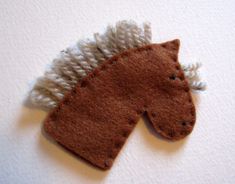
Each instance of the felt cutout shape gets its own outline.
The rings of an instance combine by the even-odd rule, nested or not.
[[[52,138],[65,147],[94,165],[102,169],[109,169],[120,150],[142,114],[146,113],[155,130],[163,137],[170,140],[178,140],[183,138],[191,132],[195,123],[195,110],[189,90],[189,86],[178,61],[179,39],[161,44],[151,44],[134,49],[130,49],[114,56],[103,62],[100,66],[95,69],[69,92],[58,105],[57,107],[50,112],[44,123],[44,129]]]

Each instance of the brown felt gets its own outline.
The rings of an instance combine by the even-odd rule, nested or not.
[[[51,137],[71,151],[98,167],[104,169],[110,168],[115,158],[140,117],[145,112],[156,131],[162,136],[170,140],[178,140],[183,138],[192,131],[195,121],[195,110],[189,90],[190,89],[178,62],[179,39],[161,44],[153,44],[136,49],[132,49],[122,53],[108,60],[101,66],[95,70],[72,90],[63,100],[48,116],[44,125],[45,130]]]

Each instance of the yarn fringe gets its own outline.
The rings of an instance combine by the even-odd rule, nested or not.
[[[119,21],[115,27],[109,25],[104,34],[95,33],[93,41],[89,40],[85,40],[80,41],[73,46],[61,51],[58,57],[54,59],[51,69],[45,72],[44,76],[40,77],[31,91],[29,95],[29,99],[31,104],[38,107],[49,109],[56,107],[59,101],[64,97],[65,93],[71,90],[77,83],[81,79],[107,59],[127,49],[140,47],[151,43],[151,38],[152,36],[150,24],[146,22],[141,26],[137,25],[134,21]],[[197,64],[181,65],[189,82],[191,89],[196,90],[201,90],[205,89],[205,84],[199,81],[197,71],[201,64],[195,63]]]

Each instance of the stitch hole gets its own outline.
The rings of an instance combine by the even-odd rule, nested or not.
[[[57,118],[56,114],[54,112],[52,115],[51,113],[50,119],[53,121],[55,121]]]
[[[104,63],[101,67],[101,71],[102,69],[103,71],[107,69],[107,67]]]
[[[90,74],[90,77],[91,79],[95,77],[96,75],[94,72]]]
[[[81,82],[80,86],[83,88],[87,86],[88,82],[84,80],[84,81]]]
[[[93,72],[94,76],[98,76],[99,74],[99,70],[95,69]]]
[[[129,125],[131,125],[135,124],[135,120],[131,118],[128,120]]]
[[[62,109],[61,108],[59,105],[56,110],[55,108],[55,112],[54,110],[55,113],[60,113],[58,112]]]
[[[176,78],[175,74],[172,75],[168,78],[171,80],[176,80]]]
[[[112,63],[112,65],[117,63],[117,61],[116,60],[112,60],[110,63],[111,65]]]
[[[76,94],[76,88],[73,88],[71,91],[71,95]]]
[[[122,144],[122,143],[118,141],[118,142],[115,143],[115,148],[120,148]]]
[[[177,64],[175,68],[178,70],[180,69],[180,66],[178,65]]]
[[[194,116],[195,114],[195,112],[193,108],[191,110],[191,115]]]
[[[127,137],[128,136],[128,132],[127,131],[123,131],[122,134],[123,137]]]
[[[188,124],[185,122],[180,123],[183,125],[181,126],[186,126]]]
[[[145,50],[153,50],[152,46],[150,45],[149,45],[145,47]]]
[[[69,99],[67,98],[65,98],[63,103],[66,105],[70,104],[69,103]]]
[[[158,126],[159,130],[163,131],[163,127],[160,125]]]
[[[182,120],[181,125],[185,127],[186,126],[192,125],[191,124],[191,122],[187,121],[183,121]]]
[[[137,110],[136,113],[140,115],[141,114],[144,112],[141,110]]]
[[[170,137],[174,137],[175,136],[175,132],[172,130],[168,132],[168,136]]]
[[[184,91],[187,92],[189,92],[189,87],[186,87]]]
[[[113,151],[109,152],[108,157],[110,158],[114,158],[115,156],[113,152],[111,152]]]
[[[156,117],[156,113],[154,112],[152,112],[151,115],[152,117]]]
[[[179,76],[180,80],[184,81],[182,80],[184,80],[184,76],[182,75]]]
[[[171,54],[173,55],[170,55],[171,59],[175,62],[177,61],[177,56],[175,54]]]

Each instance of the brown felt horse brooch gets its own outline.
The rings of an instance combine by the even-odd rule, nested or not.
[[[159,44],[151,44],[151,34],[150,25],[146,23],[141,27],[137,26],[133,21],[122,21],[117,23],[116,27],[108,27],[106,33],[102,35],[94,34],[94,40],[81,41],[61,52],[59,57],[55,59],[51,70],[46,72],[44,76],[39,78],[30,94],[31,103],[51,110],[44,123],[45,132],[57,142],[76,154],[98,167],[103,169],[107,169],[111,167],[113,162],[129,135],[133,130],[141,115],[145,114],[151,123],[154,129],[163,137],[169,140],[178,140],[183,138],[191,132],[194,126],[196,118],[195,109],[191,96],[190,89],[195,90],[201,90],[205,88],[204,83],[198,81],[197,71],[199,64],[193,64],[186,66],[180,64],[178,60],[178,53],[180,44],[179,40],[175,40]]]

